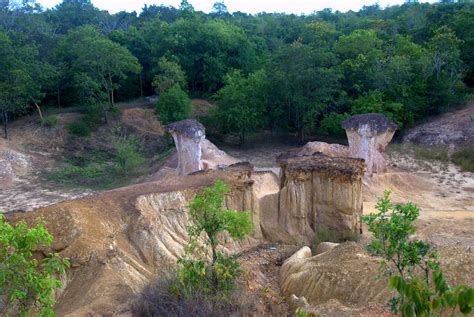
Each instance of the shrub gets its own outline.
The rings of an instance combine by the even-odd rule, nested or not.
[[[461,167],[463,171],[465,171],[474,172],[474,147],[467,147],[459,150],[454,153],[453,154],[451,160],[457,165]]]
[[[115,141],[115,158],[116,162],[115,166],[118,173],[124,175],[130,175],[135,173],[138,167],[139,167],[144,163],[145,159],[143,155],[140,150],[139,139],[135,137],[131,137],[127,138],[120,138]]]
[[[69,266],[69,261],[60,257],[56,254],[52,253],[40,260],[34,257],[33,253],[42,247],[48,247],[52,245],[53,237],[46,229],[43,222],[39,222],[30,229],[23,221],[13,226],[6,222],[4,216],[0,214],[0,293],[1,299],[0,312],[1,316],[29,316],[34,310],[38,316],[55,316],[53,309],[55,302],[54,291],[62,285],[56,274],[65,274],[65,268]]]
[[[178,84],[175,84],[174,86],[162,94],[159,98],[156,105],[156,111],[159,116],[161,123],[168,124],[177,121],[183,120],[189,117],[192,109],[191,105],[191,101],[188,96],[187,93],[182,90]]]
[[[59,121],[58,117],[54,115],[50,115],[50,116],[45,117],[42,123],[43,126],[46,126],[51,127],[57,125]]]
[[[212,187],[206,188],[192,200],[189,206],[189,212],[191,224],[188,228],[188,232],[190,239],[185,251],[185,255],[178,260],[179,270],[179,282],[184,294],[188,295],[198,292],[202,292],[211,294],[226,293],[232,290],[235,281],[240,273],[239,265],[234,255],[226,255],[217,250],[220,243],[219,238],[224,232],[234,239],[242,239],[253,230],[253,225],[248,212],[238,212],[234,210],[224,208],[225,195],[229,190],[228,186],[222,181],[218,180]],[[204,245],[198,243],[198,239],[204,239]],[[212,259],[208,260],[208,253],[212,253]]]
[[[389,286],[397,291],[398,295],[391,299],[390,308],[395,313],[400,313],[404,316],[428,316],[437,315],[442,316],[446,310],[453,312],[457,307],[462,314],[469,314],[474,306],[474,289],[461,285],[451,288],[444,279],[438,260],[439,256],[428,243],[411,237],[416,231],[414,224],[419,215],[419,210],[413,203],[401,204],[392,204],[390,200],[390,192],[386,191],[376,206],[378,213],[363,216],[363,221],[367,223],[368,229],[373,235],[375,239],[366,247],[371,254],[382,257],[381,266],[382,273],[389,275]]]
[[[133,302],[131,307],[132,315],[139,317],[162,316],[175,316],[179,317],[196,316],[252,316],[251,311],[253,304],[253,298],[245,293],[243,289],[236,287],[228,297],[219,296],[197,291],[187,296],[180,296],[178,276],[174,274],[163,278],[146,287],[137,297]]]
[[[320,123],[319,133],[324,135],[341,137],[345,137],[345,132],[342,128],[341,125],[343,121],[350,117],[350,115],[346,113],[340,114],[335,112],[331,112],[322,119]]]
[[[79,136],[88,136],[101,124],[102,116],[101,111],[102,113],[102,107],[97,104],[91,104],[87,106],[87,110],[83,118],[75,122],[71,123],[67,126],[69,133]]]
[[[80,120],[80,121],[73,122],[69,124],[68,124],[67,128],[69,132],[70,133],[79,136],[87,136],[91,134],[92,130],[90,126],[84,121]]]

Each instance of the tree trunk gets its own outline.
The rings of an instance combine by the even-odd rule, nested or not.
[[[2,110],[2,115],[4,130],[4,138],[7,139],[8,139],[8,131],[7,127],[8,119],[8,114],[6,110]]]
[[[57,99],[58,107],[61,107],[61,91],[59,87],[57,89]]]
[[[108,125],[107,111],[106,107],[103,105],[102,107],[103,117],[106,125],[107,123]]]
[[[302,124],[298,127],[297,132],[298,142],[302,144],[304,143],[305,136],[304,133],[304,124]]]
[[[142,99],[144,98],[143,83],[143,76],[141,72],[139,77],[140,81],[140,95]]]
[[[44,119],[42,113],[42,112],[38,104],[36,103],[34,103],[38,111],[42,125],[44,123]]]
[[[114,91],[112,81],[112,77],[110,73],[109,75],[109,79],[110,95],[110,99],[109,97],[110,105],[110,109],[112,109],[114,105]]]

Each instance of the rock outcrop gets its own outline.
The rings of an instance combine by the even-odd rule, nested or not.
[[[13,213],[8,215],[8,221],[24,221],[31,223],[42,217],[56,240],[51,250],[71,259],[72,268],[68,270],[56,309],[59,316],[81,316],[91,314],[128,315],[131,296],[141,291],[145,285],[165,271],[173,269],[177,259],[183,252],[188,240],[186,226],[188,221],[187,206],[194,195],[204,187],[212,185],[218,178],[225,181],[231,189],[225,200],[227,207],[240,211],[249,210],[256,228],[251,237],[237,243],[229,242],[224,246],[225,250],[239,251],[263,242],[274,241],[290,242],[311,240],[321,224],[339,230],[360,231],[359,217],[362,210],[361,190],[361,178],[364,166],[361,159],[333,158],[322,155],[289,157],[279,159],[282,169],[281,179],[271,172],[255,171],[249,163],[238,163],[219,170],[198,171],[186,176],[172,177],[158,181],[130,186],[71,201],[61,203],[27,213]]]
[[[202,143],[205,137],[205,127],[195,119],[187,119],[170,124],[165,129],[170,133],[171,133],[175,143],[178,155],[178,171],[180,175],[186,175],[196,171],[202,170],[203,166],[201,158],[202,154]]]
[[[9,221],[25,221],[33,224],[39,217],[45,220],[48,229],[56,239],[50,251],[58,252],[61,256],[70,258],[71,266],[64,281],[64,288],[60,293],[56,309],[57,316],[115,315],[130,315],[129,305],[134,293],[140,292],[145,285],[162,273],[174,268],[177,257],[181,256],[188,239],[186,229],[188,218],[186,210],[190,199],[203,187],[212,185],[218,178],[230,185],[231,191],[226,197],[226,204],[237,210],[252,210],[253,201],[252,192],[253,182],[250,178],[252,167],[248,164],[239,164],[222,171],[210,171],[154,182],[135,185],[106,192],[85,198],[64,202],[27,213],[14,213],[6,215]],[[258,240],[252,237],[238,243],[227,243],[225,249],[236,251],[254,245]]]
[[[280,270],[281,289],[283,294],[289,298],[293,296],[293,299],[300,298],[301,305],[305,306],[309,305],[314,306],[321,305],[334,300],[351,305],[355,308],[365,307],[369,303],[381,303],[385,305],[391,297],[385,282],[376,280],[375,276],[379,271],[379,263],[377,259],[368,255],[361,246],[353,242],[348,242],[337,246],[326,252],[315,256],[311,256],[311,250],[305,246],[285,261]],[[311,311],[308,306],[304,309]]]
[[[321,154],[311,156],[279,157],[278,161],[281,167],[280,190],[278,197],[278,228],[283,229],[290,236],[307,241],[311,240],[320,227],[331,228],[343,232],[361,232],[361,226],[360,217],[362,213],[362,178],[364,171],[364,162],[359,159],[329,157]]]
[[[309,142],[297,153],[300,155],[311,155],[318,152],[331,157],[349,157],[349,147],[344,145],[338,144],[330,144],[323,142],[316,141],[314,142]]]
[[[30,158],[26,155],[3,146],[0,143],[0,190],[9,187],[14,180],[19,176],[25,174],[30,166]]]
[[[187,119],[167,125],[166,130],[172,134],[176,146],[178,157],[178,165],[177,170],[179,175],[186,175],[200,170],[219,169],[239,162],[240,161],[228,155],[223,151],[218,148],[211,142],[205,138],[205,127],[195,119]]]
[[[364,159],[367,168],[366,171],[369,176],[373,174],[386,171],[387,167],[383,152],[391,140],[398,126],[381,114],[372,113],[353,116],[342,123],[342,128],[346,130],[349,144],[349,156],[351,157]]]

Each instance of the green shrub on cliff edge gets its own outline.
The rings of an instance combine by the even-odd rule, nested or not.
[[[445,280],[438,260],[439,256],[427,242],[410,238],[416,231],[414,224],[419,215],[419,209],[413,203],[401,204],[392,204],[390,200],[390,192],[386,191],[376,206],[378,213],[363,216],[363,221],[367,223],[369,232],[376,238],[366,247],[371,254],[382,257],[381,266],[382,273],[388,275],[390,288],[394,289],[399,293],[391,301],[391,310],[404,316],[444,316],[449,310],[453,315],[457,308],[464,315],[470,314],[474,305],[474,289],[464,285],[450,287]]]
[[[189,207],[190,224],[187,229],[190,239],[185,251],[185,255],[178,260],[179,270],[179,281],[181,289],[188,295],[197,292],[202,292],[211,294],[226,293],[232,289],[235,281],[241,272],[235,255],[227,255],[219,251],[218,247],[222,242],[219,238],[226,232],[232,239],[241,240],[253,230],[253,224],[248,212],[239,212],[225,208],[225,194],[230,190],[223,181],[217,180],[213,186],[206,188],[192,200]],[[206,242],[202,245],[198,243],[201,238]],[[211,261],[207,260],[210,252],[212,254]]]
[[[21,222],[13,226],[5,221],[4,216],[0,214],[0,316],[28,316],[32,314],[42,317],[55,316],[53,309],[56,301],[54,296],[55,290],[63,286],[57,277],[58,273],[65,274],[65,268],[69,266],[69,261],[53,253],[49,254],[41,260],[32,254],[41,248],[52,246],[53,237],[46,229],[43,222],[39,221],[34,227],[29,228],[25,223]]]

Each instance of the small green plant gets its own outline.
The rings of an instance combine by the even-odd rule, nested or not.
[[[474,147],[470,146],[472,147],[466,147],[456,151],[452,156],[451,158],[453,162],[454,163],[462,168],[463,172],[464,171],[474,172]]]
[[[82,137],[90,135],[92,131],[91,127],[84,121],[80,120],[80,121],[73,122],[67,125],[68,132],[74,135],[78,136],[82,136]]]
[[[46,117],[45,117],[42,123],[43,126],[52,127],[57,125],[59,121],[58,117],[54,115],[50,115]]]
[[[139,167],[144,163],[145,159],[143,155],[140,150],[139,138],[134,137],[125,137],[115,140],[115,152],[116,169],[119,174],[124,175],[130,175],[135,173],[138,167]]]
[[[230,190],[223,181],[218,180],[212,187],[205,188],[202,193],[196,196],[189,205],[189,212],[191,224],[188,228],[190,240],[183,257],[178,260],[179,268],[179,283],[185,294],[190,295],[196,292],[203,292],[211,294],[227,293],[233,288],[235,280],[240,274],[240,268],[235,255],[226,255],[219,251],[218,247],[224,234],[228,234],[233,239],[241,240],[252,231],[253,225],[248,212],[238,212],[224,207],[225,194]],[[211,260],[208,259],[211,252]]]
[[[367,223],[368,229],[373,235],[375,239],[366,247],[371,254],[382,257],[381,266],[382,273],[389,277],[389,286],[397,291],[398,295],[393,298],[390,303],[391,310],[404,316],[430,316],[437,315],[442,316],[444,312],[449,310],[453,313],[457,309],[464,314],[470,314],[474,305],[474,290],[464,285],[457,286],[452,289],[446,282],[439,264],[439,256],[427,242],[410,237],[417,231],[413,223],[419,217],[419,209],[413,203],[399,204],[392,204],[390,198],[390,192],[386,191],[383,197],[379,199],[376,208],[378,212],[363,217],[363,221]]]
[[[53,236],[45,229],[44,222],[40,221],[30,229],[23,221],[13,226],[6,221],[4,216],[0,214],[0,294],[1,298],[0,315],[5,316],[28,316],[33,312],[38,316],[55,316],[53,309],[55,302],[54,292],[63,285],[57,277],[58,274],[65,274],[65,268],[69,267],[69,261],[52,252],[40,260],[32,254],[40,248],[52,246]]]

